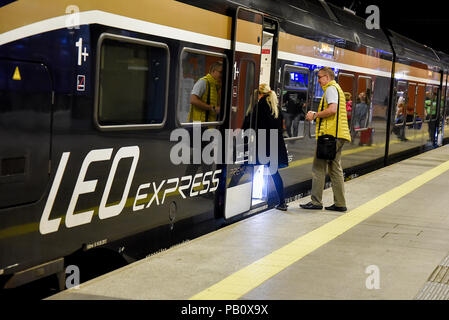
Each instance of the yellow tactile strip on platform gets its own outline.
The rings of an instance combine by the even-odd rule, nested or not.
[[[417,300],[449,300],[449,254],[435,269],[429,277],[425,285],[424,286],[415,298]]]

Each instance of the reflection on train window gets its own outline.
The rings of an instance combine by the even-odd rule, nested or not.
[[[425,97],[426,99],[425,90],[425,85],[423,84],[418,84],[416,88],[416,93],[417,91],[416,98],[416,117],[415,121],[418,122],[422,122],[425,117]]]
[[[318,70],[316,70],[315,73],[315,80],[314,97],[317,99],[321,99],[324,93],[323,89],[322,89],[318,80]]]
[[[349,129],[353,130],[352,129],[352,112],[354,107],[354,110],[356,105],[355,94],[355,77],[353,74],[349,74],[340,72],[338,76],[338,83],[344,93],[346,101],[346,107],[347,117]],[[353,101],[354,98],[354,103]]]
[[[319,106],[321,99],[323,96],[324,92],[319,83],[318,78],[318,74],[319,70],[317,68],[314,72],[313,79],[314,79],[313,86],[313,98],[311,102],[312,104],[307,110],[318,111]]]
[[[425,120],[429,121],[430,119],[434,119],[436,118],[437,110],[437,98],[438,88],[427,84],[426,89],[424,105]]]
[[[358,87],[356,100],[356,104],[353,103],[352,112],[352,125],[355,130],[360,129],[368,128],[370,119],[370,113],[372,94],[372,79],[360,76],[359,75],[358,82]]]
[[[372,118],[383,121],[387,120],[388,114],[389,97],[390,87],[390,79],[382,77],[376,77],[373,94],[372,101],[373,107]]]
[[[143,125],[160,124],[164,122],[166,99],[166,88],[168,61],[168,50],[164,44],[151,44],[120,41],[115,39],[106,38],[102,41],[99,74],[99,100],[98,121],[101,126],[122,125]]]
[[[284,78],[284,87],[286,87],[289,89],[303,88],[307,88],[308,86],[308,74],[304,73],[305,72],[300,72],[293,70],[286,70]]]
[[[413,83],[409,82],[408,87],[408,102],[406,105],[406,122],[408,125],[412,125],[414,121],[415,112],[416,106],[416,83]]]
[[[448,122],[449,118],[449,86],[446,90],[446,101],[445,106],[446,112],[445,110],[446,121],[446,125],[449,121]]]
[[[402,81],[398,81],[396,92],[396,102],[394,105],[394,111],[393,109],[394,115],[394,121],[392,131],[401,141],[406,141],[407,139],[405,135],[405,125],[404,125],[406,118],[405,116],[406,112],[406,106],[408,103],[408,86],[406,82]]]
[[[188,48],[184,48],[181,54],[181,64],[179,80],[180,81],[177,114],[180,123],[195,122],[195,121],[210,122],[221,121],[224,113],[221,107],[218,112],[204,110],[191,104],[191,98],[194,89],[197,94],[195,95],[206,103],[209,98],[209,105],[217,106],[223,106],[224,95],[224,86],[221,85],[225,82],[226,61],[223,54],[209,52]],[[219,79],[215,79],[210,73],[210,67],[218,62],[222,63],[222,71],[218,73],[213,73],[218,75]]]
[[[251,60],[241,59],[239,66],[239,73],[238,92],[236,104],[232,106],[232,110],[233,114],[231,118],[231,128],[234,129],[241,128],[247,126],[248,129],[251,125],[251,118],[249,115],[252,109],[257,100],[257,94],[254,94],[256,89],[255,77],[256,71],[255,63]]]
[[[285,123],[285,129],[284,136],[291,138],[304,137],[304,124],[308,98],[308,86],[309,70],[307,69],[289,65],[286,65],[284,71],[284,78],[282,91],[281,106]]]

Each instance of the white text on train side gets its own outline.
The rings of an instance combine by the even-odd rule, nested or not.
[[[129,194],[135,173],[140,154],[140,150],[138,146],[121,147],[114,156],[98,209],[98,215],[101,220],[117,216],[122,212],[125,207]],[[133,212],[149,207],[154,203],[159,206],[164,203],[166,197],[174,193],[180,194],[183,198],[194,197],[215,191],[219,184],[218,176],[223,170],[216,170],[164,180],[159,183],[153,182],[140,185],[134,197]],[[111,160],[113,148],[90,151],[84,159],[65,215],[65,226],[70,228],[90,223],[94,214],[94,210],[74,213],[80,195],[95,192],[98,180],[85,180],[88,169],[91,163]],[[54,203],[57,196],[71,152],[63,152],[40,221],[39,230],[42,235],[58,231],[62,217],[50,219]],[[115,204],[107,206],[108,200],[120,160],[126,158],[133,158],[120,201]],[[148,197],[148,201],[142,204],[143,200]]]
[[[153,182],[140,185],[138,188],[133,205],[133,211],[141,210],[145,208],[149,208],[155,201],[157,205],[163,204],[167,195],[178,192],[185,200],[186,196],[194,197],[214,191],[218,188],[219,180],[216,175],[221,173],[222,169],[214,171],[210,171],[205,173],[198,173],[194,175],[184,176],[180,178],[173,178],[166,180],[164,180],[158,185]],[[145,199],[149,199],[145,205],[145,203],[137,205],[138,202]],[[152,188],[153,193],[146,193],[145,189]],[[197,189],[203,184],[203,190],[199,190]],[[166,187],[163,192],[161,190],[165,183]],[[160,200],[160,195],[162,196],[161,201]]]

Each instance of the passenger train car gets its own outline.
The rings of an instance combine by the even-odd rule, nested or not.
[[[289,166],[280,170],[288,196],[292,199],[306,195],[311,187],[311,167],[315,144],[315,124],[303,121],[307,110],[316,110],[323,93],[317,81],[317,72],[321,66],[333,67],[339,83],[348,96],[352,140],[343,150],[343,166],[347,179],[445,143],[449,137],[446,127],[448,113],[447,92],[448,56],[388,30],[366,29],[365,20],[349,12],[317,0],[254,1],[138,0],[131,2],[78,0],[75,7],[71,1],[15,0],[0,7],[0,274],[2,288],[12,288],[49,275],[58,275],[62,288],[66,268],[77,254],[107,252],[129,261],[178,242],[272,207],[277,201],[272,182],[263,175],[263,168],[248,165],[246,152],[237,153],[233,163],[201,164],[175,164],[170,156],[179,141],[170,138],[174,129],[193,127],[188,119],[190,93],[195,82],[206,73],[213,62],[220,61],[224,64],[221,82],[220,113],[215,121],[201,124],[206,128],[217,128],[225,137],[228,129],[240,129],[253,101],[253,92],[261,82],[269,83],[278,95],[285,122],[284,134],[289,155]],[[223,139],[223,150],[234,148]],[[237,183],[230,183],[235,175],[241,178]]]

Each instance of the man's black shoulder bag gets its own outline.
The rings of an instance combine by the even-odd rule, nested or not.
[[[336,133],[335,137],[327,134],[319,136],[317,142],[317,151],[316,156],[318,159],[329,160],[334,160],[336,155],[337,150],[337,146],[338,128],[339,112],[340,96],[337,88],[338,97],[337,118],[336,129]],[[320,131],[322,119],[320,117],[319,122],[318,134]]]

